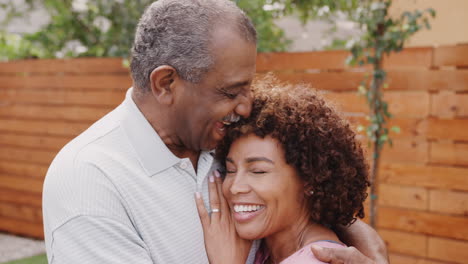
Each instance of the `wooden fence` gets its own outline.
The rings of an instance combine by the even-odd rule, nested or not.
[[[401,127],[402,132],[394,136],[394,147],[385,149],[381,168],[378,225],[379,232],[388,244],[392,264],[466,263],[468,256],[468,45],[434,48],[412,48],[386,59],[385,66],[389,73],[389,87],[386,92],[386,97],[395,116],[391,123]],[[61,147],[122,101],[126,90],[132,84],[129,75],[119,59],[75,59],[71,60],[41,60],[0,63],[0,230],[35,237],[43,237],[41,207],[41,194],[43,178],[51,161]],[[364,123],[367,110],[364,99],[357,95],[356,88],[366,74],[367,69],[346,67],[344,63],[347,53],[340,51],[259,54],[257,68],[260,73],[274,71],[280,79],[295,82],[310,82],[317,88],[325,91],[327,98],[334,101],[354,124]]]

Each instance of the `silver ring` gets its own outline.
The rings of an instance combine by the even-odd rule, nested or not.
[[[217,208],[214,208],[210,211],[213,213],[218,213],[221,211]]]

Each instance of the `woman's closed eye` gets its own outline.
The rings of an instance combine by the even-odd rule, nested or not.
[[[231,165],[230,163],[227,167],[226,165],[225,172],[226,175],[231,174],[231,175],[237,173],[237,168],[235,166],[231,166]]]

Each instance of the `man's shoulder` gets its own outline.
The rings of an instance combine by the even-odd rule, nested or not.
[[[109,167],[114,168],[119,162],[109,163],[119,144],[125,145],[124,134],[121,130],[118,117],[112,112],[99,120],[81,134],[66,145],[57,155],[50,166],[44,181],[43,194],[43,212],[53,218],[44,217],[48,223],[49,229],[53,230],[70,219],[80,215],[102,216],[117,219],[123,219],[124,211],[119,192],[112,177],[102,168]],[[112,211],[107,210],[110,204],[121,209]]]
[[[119,108],[116,108],[105,116],[98,120],[87,129],[64,146],[58,153],[52,163],[51,166],[63,164],[70,168],[71,163],[83,161],[83,157],[90,155],[94,152],[98,152],[98,150],[108,147],[110,148],[113,146],[111,143],[106,146],[104,142],[113,140],[111,138],[119,137],[119,135],[122,135],[119,131],[120,127],[119,116],[118,112]],[[114,140],[122,141],[124,139],[120,136],[120,138]]]

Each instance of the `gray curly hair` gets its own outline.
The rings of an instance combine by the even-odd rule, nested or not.
[[[194,83],[198,83],[214,64],[214,58],[210,50],[211,35],[215,27],[227,23],[232,23],[234,29],[238,31],[239,35],[247,41],[256,44],[256,31],[250,19],[233,2],[226,0],[160,0],[151,4],[145,11],[138,24],[131,54],[131,62],[130,67],[134,84],[141,92],[150,91],[150,83],[149,78],[152,71],[159,66],[166,65],[174,67],[182,79]]]

